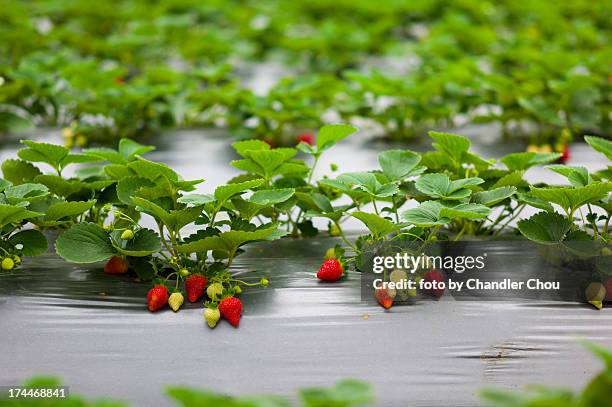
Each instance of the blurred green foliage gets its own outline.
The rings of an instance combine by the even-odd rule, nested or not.
[[[611,1],[565,0],[504,0],[495,2],[474,0],[382,0],[295,1],[281,0],[222,0],[98,1],[94,3],[62,0],[5,1],[0,14],[0,130],[31,124],[70,126],[69,142],[101,141],[115,141],[122,137],[139,137],[169,127],[224,125],[240,136],[267,138],[280,143],[304,128],[314,128],[338,118],[369,121],[383,136],[399,139],[420,136],[433,127],[451,128],[466,122],[497,122],[507,134],[534,135],[538,142],[556,143],[562,131],[610,136],[612,109]],[[288,76],[262,95],[256,94],[244,83],[259,62],[280,61]]]

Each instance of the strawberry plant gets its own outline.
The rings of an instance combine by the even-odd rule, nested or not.
[[[608,169],[591,175],[586,168],[578,166],[550,165],[549,169],[565,177],[570,185],[564,186],[533,187],[525,194],[527,203],[537,208],[546,210],[518,223],[518,227],[522,234],[529,239],[543,244],[556,244],[564,241],[585,240],[594,240],[606,243],[610,241],[609,223],[612,216],[612,207],[610,203],[612,184],[607,175]],[[595,149],[608,157],[612,157],[612,143],[604,139],[592,136],[587,138],[587,142]],[[555,207],[561,209],[561,213],[556,212]]]
[[[2,164],[2,169],[5,179],[14,185],[9,191],[12,200],[28,198],[31,202],[31,209],[44,214],[31,220],[38,228],[65,228],[79,221],[93,222],[102,225],[109,215],[113,204],[122,203],[115,200],[116,191],[115,187],[117,174],[112,171],[120,163],[131,161],[138,155],[151,151],[153,147],[143,146],[133,141],[125,139],[120,142],[118,151],[107,148],[100,148],[85,150],[80,153],[75,153],[62,146],[26,140],[22,142],[26,147],[18,151],[18,159],[5,160]],[[99,162],[110,160],[113,164],[106,166],[90,166],[79,168],[73,177],[64,177],[65,170],[69,165]],[[53,173],[45,173],[36,165],[42,165],[52,168]]]
[[[585,168],[554,164],[547,167],[568,179],[569,186],[532,185],[523,178],[525,171],[534,166],[553,162],[559,158],[559,153],[512,153],[502,157],[498,161],[485,159],[470,151],[470,141],[464,137],[448,133],[430,132],[434,150],[421,154],[400,150],[389,150],[379,154],[380,170],[342,174],[333,179],[324,179],[319,182],[345,197],[351,204],[334,207],[327,197],[317,197],[320,210],[307,212],[309,216],[327,217],[338,226],[338,232],[354,253],[349,257],[335,248],[326,258],[337,258],[343,262],[353,262],[358,269],[363,263],[363,255],[373,249],[387,250],[395,244],[400,247],[411,241],[417,244],[415,252],[420,252],[428,242],[439,240],[458,240],[465,236],[495,237],[501,234],[515,235],[519,233],[538,243],[557,244],[565,242],[575,251],[581,247],[574,242],[594,240],[604,244],[598,248],[595,254],[606,252],[605,243],[609,242],[608,226],[610,217],[609,201],[612,185],[608,180],[609,168],[591,175]],[[363,222],[370,233],[359,237],[354,243],[348,240],[339,226],[339,221],[349,215]],[[598,151],[610,157],[610,146],[607,140],[595,137],[587,137],[587,141]],[[520,218],[526,206],[545,210],[529,218]],[[439,275],[432,277],[438,271],[430,270],[418,278],[441,280]],[[387,293],[381,291],[376,294],[379,302],[388,306],[388,301],[381,300]],[[605,294],[601,295],[596,286],[595,303],[600,304]],[[440,293],[434,289],[431,293],[439,298]],[[562,208],[564,215],[557,213],[555,208]],[[403,211],[404,205],[412,207]]]
[[[256,95],[244,92],[231,108],[228,117],[230,131],[235,135],[244,139],[255,138],[262,139],[273,146],[294,145],[298,143],[297,137],[302,129],[313,129],[322,126],[322,117],[327,110],[331,108],[336,95],[344,85],[332,76],[317,74],[295,78],[283,78],[263,96]]]
[[[327,125],[320,129],[314,145],[301,141],[296,148],[280,148],[272,149],[266,142],[251,140],[233,143],[233,147],[242,158],[231,163],[234,167],[247,172],[239,176],[236,181],[247,180],[256,191],[247,199],[238,197],[231,202],[248,222],[256,218],[262,220],[268,219],[272,222],[278,222],[292,236],[317,234],[309,218],[309,210],[318,208],[317,201],[325,201],[325,187],[313,184],[314,171],[322,154],[338,142],[355,132],[356,128],[346,125]],[[298,150],[312,157],[312,165],[307,165],[305,161],[294,158]]]
[[[250,284],[231,277],[228,270],[235,256],[241,253],[240,247],[247,243],[258,240],[271,240],[284,235],[278,229],[276,221],[255,225],[233,204],[241,195],[263,184],[265,179],[255,179],[218,186],[212,195],[190,194],[202,180],[184,180],[167,165],[146,160],[139,155],[151,149],[124,138],[117,150],[101,148],[83,150],[85,156],[109,163],[100,168],[87,168],[91,173],[101,173],[113,188],[105,204],[115,208],[111,222],[83,222],[73,225],[56,240],[56,252],[67,261],[79,263],[91,263],[108,260],[107,267],[113,275],[124,272],[125,259],[142,280],[153,280],[155,286],[149,296],[149,309],[153,312],[164,307],[171,297],[172,309],[180,307],[179,295],[184,280],[189,301],[195,301],[201,297],[208,282],[213,286],[218,285],[223,298],[231,297],[239,291],[238,284]],[[263,209],[288,199],[286,190],[255,191],[251,199]],[[138,225],[138,221],[143,214],[150,217],[156,226],[156,231]],[[202,227],[188,236],[181,233],[188,224]],[[168,288],[172,288],[172,294],[168,296]]]
[[[29,191],[22,191],[14,186],[9,182],[0,178],[0,266],[3,271],[9,271],[20,265],[24,256],[35,256],[43,254],[47,249],[47,241],[44,235],[40,231],[24,227],[32,220],[45,214],[28,209],[30,202],[26,196]],[[39,197],[42,195],[40,190],[34,193]],[[33,188],[25,187],[31,191],[35,191]],[[16,190],[19,192],[15,198]]]

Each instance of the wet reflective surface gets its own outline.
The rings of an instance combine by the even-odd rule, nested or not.
[[[104,276],[100,265],[89,267],[69,265],[52,254],[29,260],[18,272],[0,274],[0,377],[0,385],[16,384],[34,374],[60,375],[73,393],[127,400],[138,406],[170,405],[161,394],[166,384],[181,384],[237,393],[272,393],[293,395],[298,387],[328,384],[340,378],[353,377],[371,382],[377,394],[378,406],[472,406],[478,404],[477,390],[485,386],[517,387],[530,382],[579,388],[601,367],[595,359],[576,342],[576,337],[585,337],[610,347],[612,343],[612,309],[594,310],[589,306],[575,303],[530,301],[488,302],[456,301],[446,296],[439,301],[421,301],[414,305],[393,307],[390,311],[360,301],[360,278],[356,273],[338,284],[319,283],[314,277],[325,249],[335,243],[329,238],[300,241],[285,240],[257,245],[236,260],[234,271],[249,282],[266,275],[271,281],[269,288],[246,289],[243,299],[245,309],[239,330],[222,321],[214,331],[203,322],[201,304],[190,304],[176,314],[168,310],[154,314],[145,311],[145,298],[148,287],[127,277]],[[232,155],[226,136],[203,137],[207,130],[178,132],[154,141],[160,148],[149,158],[166,162],[187,178],[206,178],[201,190],[209,191],[235,174],[227,164]],[[319,168],[327,173],[331,161],[339,162],[341,171],[375,169],[377,152],[386,146],[358,139],[344,143]],[[586,146],[574,147],[574,160],[591,168],[603,167],[605,158],[589,153]],[[499,145],[482,143],[476,149],[494,157],[510,151],[501,151]],[[14,155],[16,145],[10,143],[0,151],[1,160]],[[529,177],[550,174],[544,169],[530,171]],[[50,139],[59,140],[59,133],[51,133]]]

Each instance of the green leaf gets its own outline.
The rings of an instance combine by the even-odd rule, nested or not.
[[[286,188],[284,189],[280,189],[260,190],[253,193],[247,200],[251,202],[259,205],[266,206],[274,205],[286,201],[294,195],[295,190],[290,188]]]
[[[489,406],[508,407],[578,407],[575,403],[572,391],[567,389],[561,389],[537,388],[536,391],[526,394],[506,390],[488,389],[483,390],[479,393],[483,399],[487,401]]]
[[[588,171],[585,167],[574,166],[560,165],[551,165],[546,167],[546,168],[551,170],[567,178],[572,185],[576,187],[580,187],[585,186],[593,182],[593,180],[590,175]]]
[[[460,163],[463,155],[468,152],[471,142],[465,137],[453,134],[431,131],[427,134],[436,141],[432,145],[433,147],[441,152],[445,153],[447,156],[452,158],[455,163]]]
[[[3,160],[2,167],[3,175],[5,179],[16,185],[32,181],[34,178],[42,173],[37,167],[30,163],[22,160],[13,159]]]
[[[23,140],[20,142],[28,147],[18,151],[18,156],[25,161],[34,162],[41,162],[49,164],[55,169],[59,169],[63,160],[69,155],[69,150],[62,146],[46,143],[36,142],[29,140]]]
[[[177,387],[170,387],[167,392],[168,396],[178,404],[184,407],[291,407],[291,405],[287,400],[273,396],[261,396],[236,398],[208,391]]]
[[[97,157],[84,154],[70,153],[64,157],[60,164],[60,167],[63,168],[70,164],[83,163],[87,163],[101,161],[101,159]]]
[[[408,177],[419,175],[425,170],[425,167],[419,167],[418,165],[421,160],[421,156],[419,154],[405,150],[388,150],[378,154],[378,161],[386,177],[391,181],[400,181]]]
[[[554,209],[551,204],[546,201],[536,197],[532,196],[527,193],[517,193],[517,200],[522,204],[526,204],[535,208],[542,209],[549,212],[554,212]]]
[[[381,185],[377,183],[376,188],[374,195],[375,197],[379,198],[383,198],[390,197],[396,194],[399,190],[399,186],[395,183],[389,183]]]
[[[82,151],[88,155],[96,158],[102,160],[107,161],[113,164],[126,164],[127,162],[121,154],[117,151],[113,149],[104,147],[98,148],[89,148]]]
[[[115,230],[111,235],[111,243],[118,253],[126,256],[141,257],[148,256],[161,250],[161,244],[160,239],[157,233],[150,229],[145,229],[143,228],[136,231],[133,238],[129,240],[122,240],[121,238],[122,230]]]
[[[141,158],[137,160],[129,163],[126,166],[138,176],[155,182],[161,178],[164,177],[171,181],[179,181],[179,175],[167,165],[163,163],[154,162]]]
[[[116,189],[118,199],[123,203],[127,205],[133,205],[132,198],[138,196],[138,191],[145,187],[154,187],[155,183],[145,178],[134,176],[129,176],[123,178],[118,181]]]
[[[525,152],[515,153],[509,154],[501,158],[500,161],[505,164],[509,171],[524,171],[534,166],[544,164],[555,161],[562,155],[558,153],[547,153]]]
[[[319,153],[320,153],[330,148],[348,136],[359,130],[355,127],[350,125],[342,124],[332,124],[321,127],[317,136],[317,148]]]
[[[354,217],[362,221],[375,237],[381,237],[389,234],[397,229],[396,225],[392,222],[375,214],[359,211],[357,211],[350,214]]]
[[[401,216],[403,220],[411,224],[421,227],[429,227],[439,225],[444,225],[449,223],[455,219],[468,219],[472,220],[485,218],[490,214],[491,210],[482,204],[468,203],[453,204],[449,203],[445,204],[437,201],[425,201],[415,208],[408,209]]]
[[[213,236],[178,246],[179,253],[203,253],[212,250],[221,250],[229,253],[233,252],[242,245],[253,241],[279,238],[283,234],[277,234],[278,230],[276,226],[260,229],[253,231],[242,231],[234,230],[223,232],[217,236]]]
[[[90,195],[94,192],[99,191],[113,184],[116,181],[110,180],[103,180],[88,182],[72,179],[68,180],[56,175],[49,175],[43,174],[35,177],[34,181],[35,181],[48,187],[51,192],[62,197],[68,197],[77,194],[85,194]]]
[[[422,176],[416,181],[415,185],[417,189],[424,194],[437,198],[454,200],[457,199],[462,199],[471,195],[472,191],[466,187],[482,184],[484,180],[475,177],[450,181],[448,175],[440,173],[435,173],[433,174],[426,174]]]
[[[350,185],[342,181],[334,179],[323,179],[318,181],[319,184],[322,185],[336,189],[342,192],[347,193],[351,192],[351,188]]]
[[[140,144],[135,141],[126,138],[122,138],[119,143],[118,151],[125,161],[129,161],[133,159],[137,156],[145,154],[156,149],[154,146],[147,146]]]
[[[324,213],[328,213],[335,212],[331,202],[327,196],[317,192],[310,192],[309,196],[312,201],[317,208]]]
[[[525,186],[529,185],[523,179],[524,171],[515,171],[507,174],[498,179],[491,188],[496,188],[508,186],[514,186],[516,187]]]
[[[476,193],[472,195],[471,202],[484,205],[490,207],[514,195],[517,191],[516,187],[510,186],[502,187]]]
[[[225,202],[231,198],[244,192],[248,190],[256,188],[263,184],[264,180],[262,179],[255,179],[247,181],[238,183],[233,183],[220,186],[216,188],[214,193],[214,197],[218,202],[220,206]]]
[[[9,243],[14,246],[18,245],[22,245],[21,253],[26,256],[37,256],[46,252],[48,248],[48,243],[44,234],[37,230],[30,229],[18,232],[12,235],[8,240]]]
[[[485,218],[490,214],[491,210],[486,206],[480,204],[470,203],[463,203],[453,206],[449,206],[443,205],[439,213],[439,218],[447,218],[451,220],[458,219],[481,219]]]
[[[5,204],[0,204],[0,228],[12,223],[20,223],[21,221],[43,215],[43,213],[31,211],[22,206],[13,205]]]
[[[21,202],[33,202],[44,198],[49,195],[49,190],[45,185],[36,183],[25,183],[20,185],[7,187],[4,192],[7,201],[11,204],[18,204]]]
[[[345,184],[349,185],[353,185],[358,187],[368,193],[375,194],[377,189],[378,182],[375,175],[373,173],[365,172],[356,172],[352,173],[348,173],[342,174],[336,178],[337,180]]]
[[[161,222],[169,227],[174,223],[174,219],[171,217],[170,213],[160,206],[155,203],[140,197],[133,197],[132,200],[133,204],[137,205],[137,209],[148,214]]]
[[[109,164],[104,166],[104,171],[110,178],[118,181],[125,177],[134,176],[134,174],[126,165],[120,164]]]
[[[585,136],[584,138],[587,143],[594,149],[599,152],[605,155],[608,159],[612,161],[612,141],[600,137],[592,136]]]
[[[234,208],[239,211],[241,216],[245,219],[249,221],[259,213],[264,208],[262,206],[245,200],[240,197],[232,198],[231,202]]]
[[[361,381],[347,379],[339,382],[332,388],[308,388],[300,390],[300,396],[305,407],[347,407],[353,405],[362,404],[371,402],[374,398],[369,385]]]
[[[612,371],[612,352],[611,350],[587,340],[580,340],[581,344],[604,362],[607,369]]]
[[[168,227],[175,231],[179,231],[185,226],[195,221],[202,213],[202,208],[198,206],[175,210],[170,211],[169,223],[166,223]]]
[[[51,205],[46,209],[46,214],[43,218],[43,222],[52,221],[58,221],[65,218],[71,218],[81,214],[93,207],[96,202],[95,199],[91,201],[70,201],[58,202]]]
[[[6,188],[11,186],[12,184],[11,182],[3,179],[0,179],[0,192],[3,192]]]
[[[185,195],[178,198],[177,202],[189,205],[198,206],[204,205],[208,203],[212,202],[216,199],[212,195],[208,194],[188,194],[190,195]]]
[[[596,182],[586,186],[577,188],[569,187],[559,187],[539,188],[531,187],[529,194],[535,197],[551,203],[557,204],[567,212],[572,212],[581,206],[590,203],[594,203],[608,196],[612,189],[612,183],[608,182]]]
[[[555,244],[563,241],[573,223],[563,216],[555,212],[541,212],[534,215],[530,218],[519,221],[517,225],[520,232],[528,239],[539,243],[548,244]]]
[[[112,245],[108,233],[100,226],[93,223],[80,223],[73,226],[60,235],[57,240],[55,245],[57,254],[69,262],[78,263],[91,263],[106,260],[116,254],[116,251]]]
[[[438,225],[444,225],[450,222],[450,219],[446,218],[440,218],[439,216],[442,205],[440,202],[434,201],[425,201],[415,208],[410,208],[401,214],[401,218],[406,222],[421,227],[430,227]]]
[[[282,166],[297,153],[297,150],[288,148],[279,148],[272,150],[249,150],[245,153],[249,159],[245,160],[233,161],[231,164],[237,168],[260,175],[268,179],[276,175],[291,172],[296,170],[295,168],[287,167],[283,168]]]
[[[239,155],[247,159],[247,152],[253,150],[257,151],[258,150],[270,150],[270,145],[263,141],[254,139],[256,140],[247,140],[239,141],[232,143],[232,146]]]

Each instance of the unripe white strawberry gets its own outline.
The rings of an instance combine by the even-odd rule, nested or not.
[[[214,301],[218,299],[221,295],[223,291],[223,285],[220,283],[211,283],[206,290],[206,293],[209,298]]]
[[[183,304],[184,302],[184,297],[182,293],[178,292],[173,292],[168,299],[168,303],[171,309],[175,312],[177,312]]]
[[[210,328],[214,328],[218,322],[221,316],[218,308],[206,308],[204,311],[204,317],[207,323]]]

